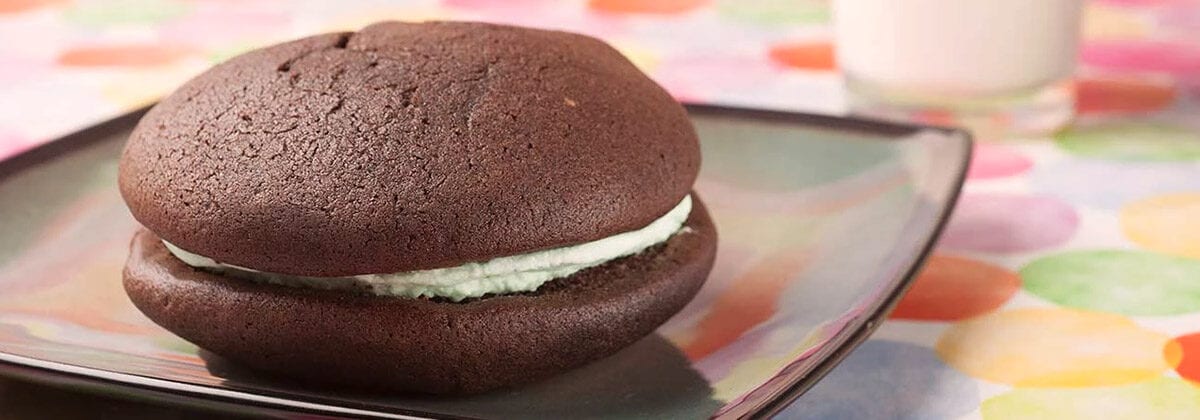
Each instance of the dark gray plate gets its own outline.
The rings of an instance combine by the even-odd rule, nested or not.
[[[877,327],[924,261],[961,188],[971,149],[969,137],[961,131],[800,114],[690,105],[689,110],[701,137],[705,161],[697,189],[714,215],[722,239],[716,267],[700,296],[656,333],[612,357],[539,384],[470,398],[358,395],[299,388],[246,373],[155,326],[134,309],[121,291],[120,272],[136,222],[128,215],[115,187],[116,161],[122,142],[140,114],[133,114],[93,127],[0,163],[0,370],[17,375],[202,406],[263,412],[297,412],[388,417],[645,418],[737,417],[772,414],[800,395]]]

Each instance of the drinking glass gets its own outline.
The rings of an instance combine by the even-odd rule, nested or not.
[[[837,60],[845,76],[851,109],[856,113],[894,119],[956,123],[980,132],[1043,133],[1059,129],[1073,117],[1074,90],[1071,78],[1076,62],[1082,5],[1080,0],[833,0],[833,14]]]

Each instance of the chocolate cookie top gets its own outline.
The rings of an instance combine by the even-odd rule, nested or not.
[[[353,32],[318,35],[250,52],[227,61],[189,81],[149,112],[131,135],[120,164],[120,189],[134,216],[157,235],[183,249],[227,263],[263,271],[310,276],[338,276],[435,268],[590,241],[643,227],[672,209],[690,190],[701,164],[696,136],[682,107],[611,47],[598,40],[577,34],[476,23],[441,22],[417,24],[386,22]]]

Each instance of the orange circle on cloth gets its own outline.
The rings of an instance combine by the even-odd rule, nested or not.
[[[673,14],[686,12],[707,4],[707,0],[589,0],[588,5],[590,9],[603,12],[616,13]]]
[[[1166,83],[1156,83],[1139,80],[1107,79],[1085,79],[1076,82],[1077,95],[1076,104],[1076,110],[1080,113],[1125,112],[1145,112],[1159,110],[1172,104],[1176,98],[1176,90],[1174,86]]]
[[[771,60],[788,67],[797,69],[829,71],[836,68],[833,46],[830,42],[815,42],[811,43],[788,43],[775,45],[770,48],[769,53]]]
[[[895,319],[941,321],[952,321],[978,316],[996,309],[1009,300],[1020,288],[1020,278],[1017,273],[998,266],[967,258],[941,255],[933,255],[909,290],[904,296],[890,316]]]
[[[169,64],[188,55],[189,51],[185,48],[166,45],[103,45],[97,46],[76,47],[67,50],[57,57],[57,62],[62,65],[69,66],[87,67],[96,66],[117,66],[148,67]]]
[[[37,8],[50,6],[67,2],[65,0],[0,0],[0,14],[18,13]]]
[[[1181,377],[1199,385],[1200,385],[1200,332],[1197,332],[1177,337],[1170,341],[1163,349],[1164,356],[1179,375]]]

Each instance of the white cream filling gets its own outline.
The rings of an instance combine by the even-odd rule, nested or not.
[[[344,277],[311,277],[262,272],[248,268],[221,263],[210,258],[189,252],[163,240],[163,243],[172,254],[189,266],[233,274],[237,277],[287,286],[342,290],[362,290],[378,295],[410,297],[443,297],[456,301],[485,295],[533,291],[545,283],[618,258],[635,254],[664,241],[683,229],[692,207],[690,194],[665,215],[643,228],[586,243],[497,258],[482,262],[473,262],[454,267],[385,274],[369,274]]]

